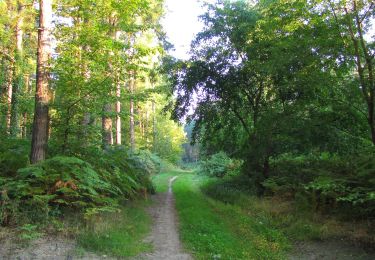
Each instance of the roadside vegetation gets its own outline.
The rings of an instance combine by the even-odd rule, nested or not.
[[[371,249],[373,241],[373,234],[369,233],[367,223],[345,221],[339,218],[315,212],[296,203],[293,199],[282,197],[273,196],[262,198],[251,194],[246,190],[240,188],[244,180],[237,176],[223,179],[208,177],[196,172],[174,171],[160,174],[154,177],[154,182],[158,191],[165,192],[168,180],[174,176],[178,176],[173,185],[176,203],[176,208],[179,218],[180,236],[185,248],[197,259],[286,259],[295,255],[294,249],[297,243],[307,244],[322,241],[341,241],[344,246],[349,246],[352,251],[351,257],[357,257],[367,259],[373,255]],[[318,252],[312,252],[317,255],[322,254],[332,254],[328,252]],[[331,250],[340,250],[340,243]],[[354,245],[360,243],[365,249],[358,248]],[[345,256],[344,252],[335,252],[340,256]],[[303,256],[303,252],[297,252],[299,257]]]

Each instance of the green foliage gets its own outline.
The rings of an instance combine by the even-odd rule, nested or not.
[[[53,214],[65,208],[69,208],[82,211],[95,207],[110,206],[116,207],[116,201],[110,198],[115,193],[110,184],[103,179],[93,168],[90,164],[74,157],[65,157],[59,156],[47,160],[38,164],[19,169],[15,178],[9,178],[3,188],[3,192],[7,194],[10,204],[17,202],[19,212],[32,221],[45,221]]]
[[[366,59],[374,48],[373,39],[363,39],[374,14],[359,15],[374,7],[367,1],[354,2],[349,13],[343,6],[343,1],[295,1],[221,1],[207,5],[208,10],[202,17],[205,26],[192,42],[191,57],[188,61],[174,61],[169,70],[170,79],[177,94],[177,101],[174,107],[174,117],[185,118],[195,123],[192,133],[193,139],[200,143],[202,154],[213,154],[223,151],[235,158],[243,160],[242,173],[248,176],[249,190],[255,190],[258,195],[274,195],[293,198],[296,194],[309,199],[314,210],[328,211],[352,211],[355,216],[373,216],[373,168],[371,160],[361,157],[374,154],[362,151],[367,148],[371,149],[375,141],[373,107],[374,88],[371,80],[373,57]],[[202,163],[202,169],[207,175],[220,177],[225,175],[226,157],[213,158]],[[193,99],[197,105],[193,114],[189,112]],[[225,196],[227,186],[221,186],[223,193],[221,197]],[[219,188],[212,193],[220,194]],[[358,21],[363,21],[363,28]]]
[[[374,187],[375,179],[375,163],[372,148],[368,151],[364,151],[357,155],[346,156],[342,157],[338,156],[332,156],[326,153],[319,156],[302,156],[296,157],[289,155],[282,156],[272,161],[271,177],[263,182],[266,192],[280,196],[294,196],[298,194],[307,198],[311,201],[311,206],[315,209],[319,209],[323,211],[335,211],[359,217],[370,216],[375,213]]]
[[[29,224],[25,224],[20,227],[19,228],[19,229],[21,233],[20,237],[23,241],[28,242],[36,239],[40,237],[41,235],[41,234],[38,230],[38,226],[36,225]]]
[[[151,175],[159,173],[161,169],[161,159],[156,155],[147,150],[140,150],[140,151],[131,155],[129,159],[130,163],[133,168],[145,173],[150,176]]]
[[[157,155],[166,160],[174,164],[175,164],[181,159],[182,151],[182,145],[185,141],[185,134],[181,125],[171,120],[166,120],[165,117],[169,118],[169,115],[164,114],[162,118],[161,116],[157,119],[160,123],[157,127],[156,139],[153,145],[153,150]]]
[[[251,180],[247,177],[243,175],[236,176],[222,179],[212,179],[203,185],[201,187],[202,192],[210,197],[223,202],[237,205],[244,206],[248,203],[248,195],[256,195],[256,190]]]
[[[237,160],[233,160],[228,157],[225,152],[220,152],[211,156],[207,159],[200,162],[200,168],[199,170],[201,174],[206,175],[212,177],[219,177],[238,175],[241,167],[241,162]]]
[[[16,222],[22,223],[27,220],[44,222],[52,217],[60,216],[63,212],[72,210],[83,212],[87,218],[104,211],[113,211],[117,209],[119,202],[136,197],[139,192],[155,192],[150,177],[160,171],[160,158],[147,151],[141,151],[135,154],[123,148],[118,148],[105,151],[98,149],[88,149],[79,155],[82,159],[76,157],[56,156],[40,163],[16,170],[17,174],[10,176],[8,174],[0,175],[1,193],[0,213],[1,221],[5,224]]]
[[[152,174],[157,174],[160,170],[160,159],[148,151],[141,151],[134,153],[123,147],[118,147],[104,151],[94,148],[88,153],[79,155],[84,158],[94,165],[97,170],[110,182],[114,184],[119,193],[126,198],[133,197],[137,192],[143,188],[150,192],[154,191],[150,178]]]
[[[29,163],[28,155],[30,148],[29,142],[27,140],[11,139],[5,138],[0,140],[0,178],[8,176],[8,177],[15,176],[19,168],[26,167]]]

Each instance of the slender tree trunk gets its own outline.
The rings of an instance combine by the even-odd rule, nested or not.
[[[89,112],[87,107],[84,108],[83,117],[81,122],[82,128],[82,135],[83,141],[81,146],[86,147],[88,143],[88,135],[89,129],[88,129],[90,125],[93,122],[92,117],[90,112]],[[88,67],[87,62],[84,61],[81,53],[82,75],[84,78],[84,82],[87,83],[90,78],[90,72]],[[85,53],[89,52],[89,49],[87,45],[84,45],[82,48],[83,52]],[[84,96],[85,103],[88,103],[90,98],[89,96]],[[88,20],[84,19],[84,24],[86,24]]]
[[[122,131],[121,126],[122,128],[120,112],[121,114],[121,100],[120,102],[121,94],[121,88],[120,75],[120,71],[119,69],[115,69],[115,75],[116,81],[115,79],[116,89],[116,98],[117,98],[115,106],[116,118],[115,122],[116,126],[116,145],[121,145],[122,143]],[[120,31],[116,31],[114,35],[114,40],[119,41],[120,39],[121,32]]]
[[[52,49],[51,48],[51,36],[52,14],[52,0],[40,0],[39,3],[40,16],[39,18],[38,41],[37,61],[36,84],[35,107],[32,135],[31,151],[30,160],[32,164],[45,160],[48,142],[49,118],[49,107],[51,96],[49,85],[50,76],[49,67],[49,60],[51,56]]]
[[[117,83],[116,90],[116,96],[118,100],[116,102],[116,143],[117,145],[121,145],[122,142],[121,137],[121,119],[120,115],[121,111],[121,103],[119,99],[120,99],[121,95],[121,87],[119,83]]]
[[[24,139],[28,138],[27,137],[27,124],[28,116],[27,112],[24,112],[23,115],[22,122],[22,126],[21,137]]]
[[[135,151],[135,131],[134,112],[134,101],[133,96],[135,88],[135,72],[131,73],[131,77],[129,87],[131,97],[130,100],[130,130],[129,128],[130,134],[130,142],[131,150],[134,151]]]
[[[112,120],[110,114],[112,111],[112,105],[110,104],[105,104],[103,108],[102,125],[102,132],[103,130],[102,136],[102,140],[104,149],[108,149],[113,143]]]
[[[153,119],[151,120],[153,120],[152,124],[153,130],[152,128],[153,134],[153,138],[152,142],[154,143],[152,145],[154,152],[156,148],[156,134],[157,136],[156,127],[156,105],[154,97],[152,100],[152,113]],[[152,85],[152,89],[156,88],[155,87],[153,82]]]
[[[347,7],[343,8],[345,13],[347,17],[347,26],[354,49],[354,53],[358,76],[362,91],[363,97],[367,105],[368,123],[370,130],[371,139],[373,144],[375,145],[375,84],[373,64],[374,58],[370,51],[366,42],[364,38],[364,30],[362,26],[361,18],[359,16],[359,12],[357,9],[357,1],[352,1],[352,11],[349,11]],[[354,24],[352,23],[354,18]]]
[[[7,133],[10,134],[11,116],[12,99],[13,95],[13,87],[14,67],[14,62],[10,62],[9,68],[7,72],[8,72],[6,84],[6,96],[7,106],[6,121],[6,125]]]
[[[89,140],[88,141],[89,133],[89,127],[94,121],[91,115],[92,114],[88,112],[84,112],[83,117],[81,122],[82,128],[82,147],[84,148],[88,146]]]
[[[28,112],[25,111],[23,114],[23,118],[22,129],[21,134],[23,139],[26,139],[27,137],[27,127],[28,121],[29,115],[28,117]],[[31,94],[32,90],[30,86],[30,75],[26,74],[28,75],[25,75],[25,80],[24,78],[25,86],[25,92],[26,90],[28,94]]]
[[[140,105],[139,104],[137,108],[138,112],[138,121],[141,137],[143,141],[144,139],[144,125],[143,120],[144,122],[144,115],[142,109]]]
[[[19,115],[18,107],[19,107],[18,100],[19,92],[21,91],[23,83],[23,28],[22,30],[23,24],[23,11],[24,7],[18,0],[18,18],[16,28],[16,56],[15,54],[16,65],[14,70],[15,74],[14,77],[13,90],[11,104],[11,111],[10,132],[11,136],[15,137],[18,136],[20,128]]]
[[[149,148],[149,109],[147,105],[146,109],[145,122],[144,129],[146,141],[146,147]]]

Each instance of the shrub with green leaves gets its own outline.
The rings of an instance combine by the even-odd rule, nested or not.
[[[241,161],[232,160],[232,159],[227,156],[225,152],[220,152],[210,156],[208,159],[201,161],[200,166],[200,174],[206,175],[210,177],[217,177],[221,178],[225,176],[226,175],[235,175],[239,174],[241,165]]]
[[[99,173],[118,190],[119,194],[124,196],[126,198],[130,198],[136,195],[138,191],[145,188],[150,192],[154,191],[151,180],[151,175],[160,172],[160,159],[155,155],[147,151],[132,152],[124,147],[117,147],[115,148],[104,151],[97,149],[91,150],[89,153],[78,155],[82,158],[90,162]]]
[[[302,195],[308,198],[313,209],[319,209],[323,211],[330,211],[334,210],[351,215],[362,216],[369,216],[375,214],[375,164],[374,149],[367,151],[362,151],[358,154],[349,156],[340,156],[324,153],[320,155],[313,155],[293,157],[292,155],[284,155],[272,160],[270,173],[271,177],[265,180],[262,184],[266,191],[266,194],[295,196],[297,194]]]
[[[0,140],[0,176],[15,176],[18,169],[25,167],[29,164],[29,160],[28,156],[30,149],[29,141],[25,140],[15,139],[7,139],[5,138]]]

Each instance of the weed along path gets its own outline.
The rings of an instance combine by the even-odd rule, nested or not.
[[[172,189],[172,184],[179,176],[174,177],[169,179],[167,192],[159,193],[153,197],[154,203],[150,208],[150,213],[153,219],[153,227],[150,236],[146,238],[146,242],[152,243],[154,247],[154,252],[149,254],[145,254],[139,259],[168,260],[188,260],[193,258],[190,255],[182,251],[182,247],[179,238],[177,220]]]

